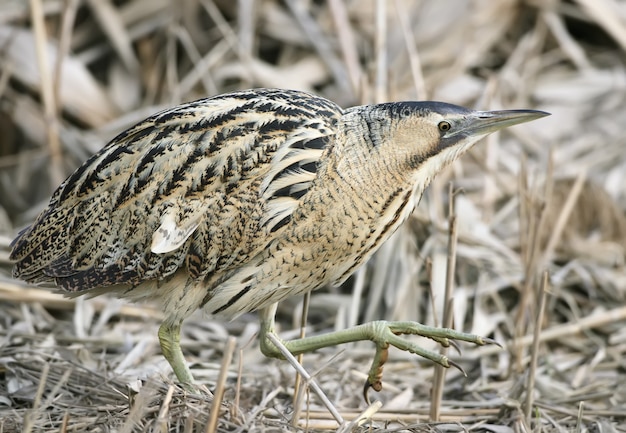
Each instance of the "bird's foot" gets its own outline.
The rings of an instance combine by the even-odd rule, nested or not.
[[[446,356],[423,348],[416,344],[400,336],[405,335],[419,335],[433,340],[445,347],[453,346],[458,349],[455,341],[465,341],[479,345],[498,344],[495,340],[446,328],[441,328],[426,326],[417,322],[405,321],[374,321],[351,328],[296,340],[284,341],[286,348],[295,355],[345,343],[368,340],[373,341],[376,346],[376,352],[364,388],[364,395],[367,402],[367,391],[371,388],[379,392],[382,388],[383,367],[387,359],[389,346],[393,346],[397,348],[423,357],[445,367],[453,366],[464,372],[460,366],[452,361]],[[267,357],[283,358],[281,354],[265,335],[269,332],[273,332],[273,321],[262,321],[261,334],[261,350]]]
[[[294,355],[313,351],[323,348],[341,344],[367,340],[373,341],[376,346],[376,351],[364,390],[365,399],[367,402],[367,391],[371,388],[379,392],[382,388],[382,381],[383,367],[387,359],[389,345],[413,353],[445,367],[455,366],[465,374],[460,366],[452,361],[447,356],[422,348],[417,344],[401,337],[401,335],[417,335],[431,339],[446,347],[452,346],[459,349],[455,341],[464,341],[478,345],[498,344],[495,340],[446,328],[431,327],[413,321],[374,321],[339,331],[283,342],[286,348]],[[260,346],[263,353],[268,357],[283,358],[280,352],[266,335],[274,332],[274,321],[275,305],[261,312]]]
[[[465,374],[461,366],[452,361],[445,355],[425,349],[415,343],[402,338],[401,335],[417,335],[432,339],[445,347],[453,346],[459,351],[455,340],[469,342],[479,345],[498,344],[495,340],[446,328],[429,327],[416,322],[405,321],[399,322],[376,321],[361,325],[368,336],[376,345],[376,353],[368,374],[368,378],[364,386],[364,399],[369,402],[367,391],[371,388],[377,391],[382,390],[382,383],[383,367],[387,359],[389,346],[393,346],[397,348],[420,356],[447,368],[451,366],[458,369]]]

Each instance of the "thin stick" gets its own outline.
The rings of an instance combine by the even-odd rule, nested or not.
[[[341,415],[321,389],[317,383],[308,373],[301,364],[298,363],[296,359],[275,334],[271,332],[267,333],[267,338],[272,342],[285,358],[298,372],[306,381],[308,385],[320,399],[332,415],[339,425],[345,423]]]
[[[344,61],[346,65],[349,78],[353,89],[354,95],[358,95],[361,84],[361,79],[363,74],[358,55],[358,50],[356,44],[354,35],[346,7],[345,2],[341,0],[329,0],[328,4],[332,13],[338,38]]]
[[[49,407],[57,397],[60,389],[65,385],[69,378],[73,370],[69,368],[64,371],[64,372],[60,379],[56,380],[56,384],[49,393],[48,397],[46,399],[43,403],[42,407]]]
[[[50,180],[52,185],[57,185],[61,183],[64,178],[62,166],[62,152],[59,137],[57,111],[57,107],[51,74],[49,70],[50,66],[47,48],[47,40],[45,28],[43,8],[40,0],[31,0],[31,17],[36,41],[37,61],[39,70],[42,100],[44,104],[45,120],[48,147],[51,157],[51,163]]]
[[[365,267],[361,267],[354,275],[354,281],[352,289],[351,301],[349,306],[346,327],[352,327],[358,324],[361,301],[365,288],[367,271]],[[366,314],[368,318],[374,314],[368,314]],[[372,307],[372,312],[374,311]],[[370,313],[370,311],[366,312]]]
[[[520,207],[521,205],[521,200],[530,200],[530,209],[527,210],[527,215],[530,220],[528,231],[529,240],[526,244],[528,248],[525,257],[524,283],[522,289],[515,325],[515,338],[518,339],[526,334],[527,329],[525,318],[532,313],[534,303],[530,297],[534,292],[532,289],[533,285],[536,280],[538,270],[541,264],[540,250],[541,238],[547,219],[547,214],[545,211],[545,203],[550,201],[554,184],[553,177],[554,169],[552,152],[549,156],[544,189],[544,195],[541,207],[537,206],[531,196],[520,196]],[[521,371],[522,367],[522,346],[515,345],[512,352],[515,360],[510,366],[517,371]]]
[[[409,15],[405,8],[405,4],[399,0],[395,0],[395,6],[396,12],[401,29],[408,54],[411,70],[418,101],[427,99],[427,93],[419,55],[415,41],[415,37],[409,21]]]
[[[582,191],[587,175],[586,170],[583,170],[577,177],[573,186],[569,193],[565,202],[562,207],[558,217],[551,231],[552,232],[547,245],[544,251],[543,263],[548,263],[551,259],[553,254],[565,228],[569,218],[575,206]]]
[[[440,421],[445,377],[447,369],[439,364],[434,365],[433,383],[431,395],[431,401],[429,417],[430,421]],[[449,299],[444,308],[444,316],[446,310],[450,310],[453,309],[453,299]],[[447,328],[451,328],[452,318],[451,314],[446,321],[443,322],[443,326]],[[448,351],[448,347],[443,346],[440,350],[441,355],[447,355]]]
[[[544,271],[541,282],[540,289],[540,300],[539,309],[537,313],[533,335],[533,343],[531,347],[531,356],[526,388],[526,397],[524,411],[527,425],[530,426],[531,422],[532,409],[534,400],[534,387],[536,376],[537,361],[539,352],[540,337],[544,316],[548,285],[548,281],[549,275],[548,271]]]
[[[452,298],[452,294],[454,283],[454,277],[456,269],[456,254],[458,238],[457,229],[457,219],[454,206],[454,192],[452,183],[450,183],[449,192],[449,226],[448,249],[444,300],[443,325],[445,327],[451,326],[452,322],[452,311],[447,308],[449,302]]]
[[[59,92],[61,80],[63,61],[70,51],[70,45],[73,27],[78,7],[78,0],[63,0],[63,9],[56,62],[54,70],[53,81],[54,100],[58,105],[59,99]],[[57,105],[54,109],[58,111],[61,108]]]
[[[302,383],[302,377],[296,370],[296,375],[294,383],[294,400],[293,402],[294,412],[292,416],[291,423],[294,427],[297,424],[302,408],[302,399],[303,393],[299,391]],[[310,302],[310,292],[305,292],[303,299],[299,338],[301,339],[306,337],[306,327],[308,318],[308,314]],[[302,353],[297,356],[297,362],[302,365],[304,354]]]
[[[454,194],[452,182],[450,183],[449,192],[449,226],[448,247],[444,301],[444,307],[442,325],[443,327],[452,328],[453,319],[453,301],[452,294],[456,264],[456,253],[458,237],[457,232],[457,220],[454,207]],[[441,406],[445,376],[445,368],[440,365],[435,365],[433,384],[433,391],[431,397],[431,403],[430,416],[432,421],[438,421],[441,413]],[[447,355],[448,348],[444,346],[439,350],[442,355]]]
[[[284,0],[289,9],[317,52],[320,59],[326,63],[341,91],[350,94],[352,89],[348,75],[341,60],[337,56],[334,50],[316,20],[313,19],[302,1],[294,0]]]
[[[45,363],[42,370],[38,387],[35,396],[34,402],[31,410],[29,410],[24,418],[23,433],[29,433],[32,431],[34,419],[35,414],[39,411],[43,394],[48,377],[50,366],[48,363]]]
[[[257,6],[256,0],[238,0],[238,29],[239,51],[249,64],[253,56],[253,52],[255,31],[255,25],[258,21],[256,16]],[[242,78],[242,88],[250,87],[252,84],[250,77],[244,74]]]
[[[170,385],[161,405],[157,420],[157,427],[162,433],[167,433],[168,429],[168,418],[169,406],[171,402],[175,388],[173,385]]]
[[[217,5],[211,0],[203,0],[200,2],[205,9],[207,13],[216,24],[220,32],[229,45],[232,51],[237,54],[244,63],[248,64],[250,60],[249,52],[243,49],[240,43],[240,41],[232,27],[224,17]]]
[[[300,418],[304,404],[303,403],[305,392],[308,387],[302,386],[301,376],[297,371],[296,373],[296,377],[298,380],[298,385],[296,388],[294,385],[294,390],[293,403],[294,411],[291,418],[290,423],[293,426],[297,426],[300,422]],[[298,356],[298,361],[301,365],[301,356]]]
[[[133,49],[132,38],[128,31],[127,27],[119,13],[116,5],[110,0],[87,0],[86,3],[90,8],[97,22],[101,25],[98,26],[107,37],[111,45],[128,71],[136,74],[140,69],[140,64]]]
[[[378,412],[382,408],[383,404],[381,401],[375,401],[371,404],[353,420],[337,430],[337,433],[347,433],[353,431],[357,427],[363,425],[366,421],[371,420],[372,416]]]
[[[238,31],[239,49],[247,56],[251,59],[253,52],[256,18],[256,12],[257,0],[238,0],[238,24],[239,22]]]
[[[239,349],[239,353],[237,371],[237,377],[236,381],[235,394],[231,411],[232,415],[234,419],[238,418],[239,414],[239,408],[241,393],[241,379],[243,375],[243,347]]]
[[[233,337],[229,337],[226,343],[219,375],[214,394],[214,398],[211,405],[209,417],[205,432],[208,433],[215,433],[217,430],[217,424],[221,405],[225,390],[225,385],[227,378],[229,368],[236,345],[236,339]]]
[[[526,235],[529,231],[529,226],[530,220],[528,210],[528,179],[527,159],[522,155],[518,177],[518,188],[519,204],[518,208],[519,230],[519,236],[520,254],[522,263],[526,264],[528,260],[527,258],[529,253],[528,236]]]
[[[69,412],[70,411],[65,411],[63,415],[62,423],[60,428],[59,431],[61,433],[66,433],[67,431],[68,426],[70,417]]]
[[[433,318],[433,322],[435,327],[439,326],[439,321],[435,299],[436,299],[433,290],[433,274],[432,276],[433,268],[433,263],[431,257],[427,257],[425,262],[425,266],[428,283],[428,289],[430,301],[430,307],[432,311]]]
[[[580,401],[577,416],[575,432],[577,433],[581,433],[582,431],[582,427],[584,408],[584,401]]]
[[[388,62],[387,57],[387,29],[386,0],[376,0],[376,38],[375,42],[376,62],[375,100],[376,103],[381,103],[387,100],[388,79],[387,76],[387,66]]]

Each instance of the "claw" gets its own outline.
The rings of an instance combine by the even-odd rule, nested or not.
[[[465,371],[460,365],[455,362],[448,359],[447,361],[450,367],[451,366],[456,368],[466,377],[467,377],[467,373]]]
[[[371,404],[369,397],[368,392],[370,388],[379,393],[383,389],[382,382],[382,365],[379,374],[373,382],[371,382],[369,377],[366,381],[363,388],[363,396],[365,401],[367,405]]]
[[[382,383],[383,369],[388,357],[389,344],[387,343],[383,345],[377,346],[376,351],[363,391],[363,395],[366,402],[369,406],[370,403],[368,395],[369,388],[373,388],[376,392],[380,392],[383,388]]]
[[[461,352],[460,345],[454,340],[448,340],[449,346],[452,346],[458,354],[459,355],[463,354]]]
[[[368,393],[370,387],[372,387],[372,386],[369,381],[370,380],[366,380],[363,387],[363,397],[365,401],[368,406],[371,404]]]
[[[480,345],[485,345],[492,344],[496,345],[501,348],[503,348],[503,347],[499,342],[494,339],[489,338],[485,337],[483,337],[482,336]]]

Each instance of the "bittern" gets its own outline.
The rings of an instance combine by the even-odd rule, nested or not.
[[[267,335],[274,332],[274,318],[278,301],[331,284],[340,285],[381,246],[411,214],[433,177],[487,134],[509,126],[537,119],[549,114],[535,110],[476,111],[440,102],[395,102],[342,109],[333,102],[305,92],[273,89],[259,89],[233,92],[188,103],[157,113],[118,135],[63,182],[34,223],[19,234],[12,244],[11,260],[15,261],[13,276],[34,283],[54,283],[69,295],[111,293],[124,298],[156,301],[165,314],[158,333],[162,351],[182,385],[194,383],[180,346],[181,322],[199,307],[216,316],[231,318],[260,309],[260,348],[267,357],[282,357]],[[423,349],[399,335],[420,334],[447,346],[452,339],[484,344],[492,340],[452,330],[428,327],[415,322],[377,321],[337,332],[284,342],[290,353],[298,354],[348,342],[371,339],[377,347],[367,384],[380,391],[383,366],[390,345],[449,366],[449,358]]]

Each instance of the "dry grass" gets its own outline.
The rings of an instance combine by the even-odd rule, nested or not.
[[[541,1],[277,0],[118,0],[4,0],[0,10],[0,432],[269,431],[602,431],[626,431],[626,275],[625,271],[626,143],[626,3],[613,0]],[[199,313],[185,323],[182,343],[196,377],[208,388],[193,396],[177,387],[157,344],[158,310],[105,298],[72,301],[9,279],[8,244],[20,228],[32,221],[58,183],[116,133],[162,107],[234,89],[264,86],[312,90],[345,105],[403,99],[436,99],[484,109],[538,107],[554,116],[490,137],[434,183],[410,222],[348,285],[311,296],[308,334],[381,318],[440,324],[446,316],[457,328],[498,339],[504,348],[463,346],[463,357],[449,352],[468,374],[447,370],[444,375],[414,356],[392,350],[385,371],[383,392],[369,397],[380,400],[367,408],[360,391],[374,350],[366,343],[304,356],[304,368],[318,386],[295,386],[294,370],[288,363],[262,358],[254,338],[258,326],[253,314],[231,323],[215,322]],[[299,334],[299,299],[291,299],[280,310],[284,338]],[[445,299],[446,286],[452,286],[451,301]],[[227,344],[229,335],[236,337],[237,347]]]

